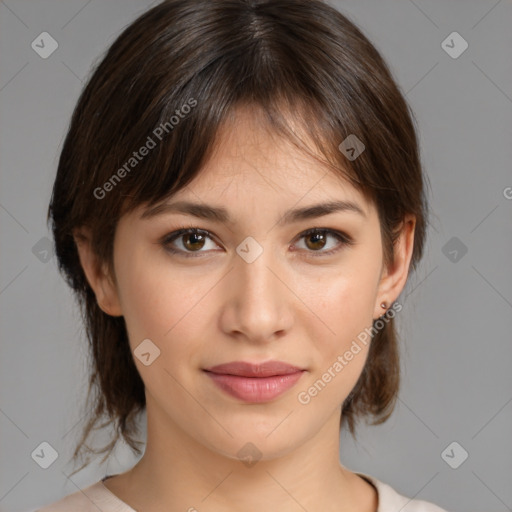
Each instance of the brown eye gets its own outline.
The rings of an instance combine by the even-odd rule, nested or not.
[[[317,250],[323,249],[327,242],[326,239],[325,232],[315,232],[310,234],[305,237],[306,245],[311,249],[316,251]]]
[[[210,251],[204,250],[204,248],[208,249],[208,241],[212,246],[211,248],[219,247],[213,241],[209,232],[195,228],[184,228],[170,234],[163,239],[161,243],[168,252],[185,256],[201,256]]]
[[[327,256],[335,253],[342,249],[345,246],[350,246],[354,244],[353,239],[344,233],[325,228],[313,228],[301,234],[300,239],[305,239],[306,252],[308,255],[319,256]],[[328,241],[333,238],[339,242],[337,244],[333,244]],[[328,250],[322,250],[327,247]]]
[[[205,244],[205,238],[202,234],[198,233],[188,233],[183,235],[182,234],[183,246],[187,249],[193,251],[197,250],[202,249]]]
[[[220,247],[213,241],[212,234],[207,231],[196,228],[190,227],[188,228],[183,228],[164,237],[160,242],[167,252],[181,256],[188,257],[198,257],[203,256],[211,251],[202,249],[208,249],[208,243],[213,244],[209,249]],[[351,237],[342,232],[326,228],[313,228],[299,235],[299,240],[305,239],[305,248],[301,248],[303,252],[314,257],[327,256],[331,255],[339,251],[344,247],[353,245],[354,241]],[[337,241],[334,245],[331,240]]]

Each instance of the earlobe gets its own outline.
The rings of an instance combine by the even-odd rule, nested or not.
[[[100,266],[96,255],[92,249],[90,231],[86,228],[74,231],[73,235],[80,261],[88,282],[95,294],[98,305],[105,313],[111,316],[122,316],[117,290],[108,275],[105,264]]]
[[[107,274],[106,269],[102,272],[102,276],[100,279],[100,285],[102,292],[102,296],[101,303],[97,293],[96,296],[99,307],[107,314],[111,316],[123,316],[118,297],[118,293],[116,288]]]
[[[407,215],[404,219],[399,237],[394,246],[394,260],[392,265],[384,269],[379,284],[377,297],[374,312],[374,319],[382,316],[389,306],[394,302],[401,292],[404,287],[407,280],[414,244],[414,236],[416,221],[414,215]],[[386,303],[386,309],[382,308],[382,303]]]

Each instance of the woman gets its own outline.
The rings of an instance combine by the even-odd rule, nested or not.
[[[153,7],[123,31],[96,68],[78,101],[61,155],[49,211],[60,269],[81,303],[93,362],[89,391],[96,390],[90,418],[73,458],[87,448],[86,439],[102,417],[113,423],[117,436],[103,451],[106,459],[120,436],[139,454],[135,437],[138,416],[147,411],[146,450],[137,464],[125,473],[109,476],[40,510],[160,511],[303,510],[378,512],[443,510],[428,502],[406,498],[378,479],[343,467],[338,459],[340,428],[347,426],[354,437],[357,420],[370,416],[376,425],[391,415],[399,390],[399,356],[393,318],[403,307],[396,300],[422,255],[427,222],[425,186],[412,114],[380,54],[354,24],[329,5],[316,0],[237,1],[170,0]]]

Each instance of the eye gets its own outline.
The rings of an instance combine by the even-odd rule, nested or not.
[[[344,233],[334,230],[326,228],[313,228],[300,235],[300,239],[304,239],[307,250],[308,253],[313,253],[312,255],[316,257],[319,256],[324,256],[334,254],[343,248],[343,246],[349,246],[354,244],[353,239]],[[327,250],[323,250],[328,244],[328,238],[332,238],[338,241],[338,243],[333,245]]]
[[[201,251],[201,249],[208,246],[207,239],[211,239],[211,235],[208,231],[193,227],[184,227],[176,231],[169,234],[164,237],[161,243],[168,252],[182,255],[186,257],[196,257],[207,251]],[[180,243],[176,244],[182,248],[178,247],[172,245],[176,240]]]
[[[212,249],[218,245],[213,242],[211,233],[205,230],[194,227],[184,227],[163,237],[160,243],[170,253],[186,257],[197,257],[208,251],[201,249],[208,248],[208,239],[213,245],[209,248]],[[338,231],[326,228],[313,228],[304,232],[299,235],[299,240],[305,239],[306,251],[308,255],[319,256],[327,256],[336,253],[345,246],[349,246],[354,244],[353,239],[346,234]],[[328,244],[329,237],[335,240],[339,243],[331,244],[330,250],[323,250]]]

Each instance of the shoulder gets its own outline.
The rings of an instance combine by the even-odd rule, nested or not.
[[[121,502],[103,485],[101,481],[98,482],[66,496],[59,500],[35,510],[35,512],[97,512],[100,510],[103,512],[129,512],[133,510]]]
[[[449,512],[432,503],[427,501],[408,498],[400,494],[389,485],[369,475],[361,473],[355,473],[357,474],[374,485],[378,493],[378,507],[377,512]]]

